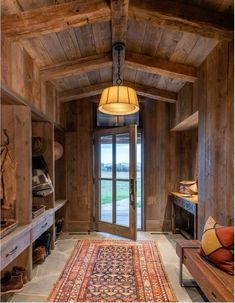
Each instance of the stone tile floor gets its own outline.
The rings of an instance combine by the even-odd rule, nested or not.
[[[9,302],[46,302],[55,282],[56,282],[63,269],[66,262],[74,248],[75,244],[78,239],[92,239],[121,238],[110,234],[93,232],[89,235],[83,235],[72,233],[63,233],[58,239],[56,243],[55,248],[47,258],[44,263],[35,267],[33,271],[33,279],[25,285],[23,289],[20,293],[16,294],[8,299]],[[138,232],[138,240],[149,239],[155,240],[158,245],[164,266],[176,296],[179,302],[204,302],[200,294],[196,288],[182,288],[179,284],[178,280],[179,268],[179,260],[175,252],[175,239],[183,237],[181,235],[163,234],[160,233],[156,234],[152,234],[149,232]],[[185,269],[185,277],[190,278],[189,274]]]

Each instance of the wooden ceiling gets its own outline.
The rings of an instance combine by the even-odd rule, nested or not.
[[[117,62],[116,53],[112,53],[112,44],[119,41],[124,42],[127,48],[121,57],[122,66],[121,70],[124,83],[136,88],[139,94],[159,101],[176,102],[177,94],[186,82],[194,82],[197,78],[197,68],[205,59],[220,40],[224,41],[233,39],[233,0],[190,0],[178,1],[166,0],[162,1],[152,0],[112,0],[108,1],[100,0],[63,0],[1,0],[2,16],[2,35],[21,44],[39,66],[41,78],[52,82],[59,89],[61,101],[68,101],[100,94],[103,88],[116,81]]]

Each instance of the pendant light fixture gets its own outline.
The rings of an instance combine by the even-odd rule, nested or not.
[[[113,50],[118,52],[118,76],[116,81],[116,85],[109,87],[104,89],[101,95],[101,99],[100,100],[98,109],[102,112],[111,115],[127,115],[135,113],[139,110],[139,105],[136,92],[135,90],[131,88],[126,86],[122,86],[122,80],[120,74],[120,52],[124,50],[125,46],[123,43],[118,42],[113,45]]]

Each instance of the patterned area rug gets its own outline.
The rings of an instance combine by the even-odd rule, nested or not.
[[[76,246],[53,290],[49,299],[50,302],[162,302],[177,301],[172,290],[163,267],[156,245],[154,241],[140,241],[134,242],[127,240],[80,240]]]

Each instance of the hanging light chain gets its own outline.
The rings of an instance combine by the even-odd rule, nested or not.
[[[120,62],[121,58],[120,53],[120,48],[118,48],[118,77],[116,81],[116,82],[119,87],[122,83],[121,75],[120,68]]]
[[[125,48],[125,47],[124,43],[120,42],[116,42],[118,43],[113,44],[113,50],[117,51],[118,52],[117,56],[118,56],[117,64],[118,62],[117,70],[118,68],[117,73],[117,78],[116,83],[119,87],[121,85],[123,81],[122,82],[121,75],[121,50],[122,52]]]

